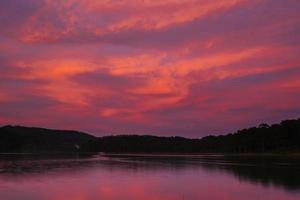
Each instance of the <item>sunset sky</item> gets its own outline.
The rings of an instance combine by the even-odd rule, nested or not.
[[[199,137],[211,134],[222,134],[263,123],[274,123],[284,119],[300,117],[300,0],[105,0],[0,0],[0,125],[10,124],[85,131],[96,135],[117,134],[132,134],[177,135],[189,137]]]

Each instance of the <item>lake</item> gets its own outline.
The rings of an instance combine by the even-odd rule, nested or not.
[[[296,157],[264,156],[234,156],[212,155],[195,155],[191,156],[183,155],[112,155],[100,154],[96,155],[0,155],[0,200],[7,200],[135,200],[233,200],[300,200],[300,159]]]

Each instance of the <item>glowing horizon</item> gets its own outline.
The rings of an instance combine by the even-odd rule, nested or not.
[[[226,133],[261,123],[274,123],[284,119],[300,117],[300,2],[296,0],[173,0],[157,1],[123,0],[119,1],[75,0],[58,1],[46,0],[26,0],[22,1],[0,0],[0,125],[13,124],[60,129],[75,129],[98,135],[109,133],[114,134],[130,133],[137,134],[143,133],[166,136],[175,135],[190,137],[200,137],[205,135]]]

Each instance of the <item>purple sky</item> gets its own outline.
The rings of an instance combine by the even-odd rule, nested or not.
[[[300,0],[166,0],[162,1],[138,0],[67,0],[63,1],[43,0],[0,0],[0,125],[13,124],[61,129],[74,129],[89,132],[96,135],[117,134],[136,134],[177,135],[189,137],[200,137],[205,135],[226,133],[262,123],[274,123],[284,119],[300,118]]]

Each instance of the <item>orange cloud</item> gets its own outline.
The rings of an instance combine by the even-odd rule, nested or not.
[[[300,64],[299,53],[299,13],[296,1],[285,2],[284,10],[282,1],[238,0],[168,0],[164,1],[138,0],[84,0],[67,0],[63,1],[41,0],[31,4],[19,2],[18,4],[2,2],[0,12],[3,16],[0,33],[0,114],[4,113],[4,118],[16,122],[63,126],[66,118],[75,123],[69,123],[67,127],[82,128],[93,127],[94,132],[112,130],[121,133],[124,129],[138,133],[149,130],[170,134],[184,132],[194,134],[207,133],[216,127],[223,132],[231,127],[239,127],[256,118],[277,120],[281,117],[298,115],[299,85],[297,68]],[[35,119],[26,113],[35,113]],[[283,107],[284,102],[290,102]]]
[[[160,2],[133,0],[115,1],[98,1],[92,0],[84,1],[72,0],[56,2],[45,0],[43,5],[31,15],[27,22],[23,25],[21,37],[22,41],[30,43],[39,42],[49,42],[75,36],[80,36],[81,32],[84,34],[98,36],[124,31],[131,29],[136,30],[156,30],[179,24],[190,22],[197,19],[200,19],[206,16],[215,14],[238,5],[242,5],[249,2],[248,0],[236,0],[208,1],[198,0],[188,1],[186,0],[182,1],[172,0]],[[111,15],[115,15],[106,22],[101,19]],[[116,12],[121,15],[116,15]],[[58,27],[57,23],[61,24]]]
[[[114,32],[135,27],[139,29],[159,29],[164,28],[171,25],[183,23],[195,20],[210,14],[212,14],[220,10],[224,10],[246,1],[242,0],[225,0],[221,2],[213,1],[171,1],[160,3],[154,3],[147,1],[142,3],[139,1],[131,1],[132,7],[138,3],[136,2],[140,2],[140,11],[137,11],[136,15],[129,16],[128,18],[114,24],[109,27],[109,30]],[[159,12],[155,11],[159,10]]]

